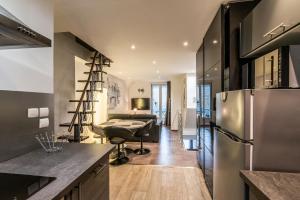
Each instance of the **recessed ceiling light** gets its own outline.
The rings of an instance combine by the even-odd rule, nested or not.
[[[133,50],[137,49],[136,48],[136,47],[133,43],[131,46],[132,51]]]
[[[154,60],[151,62],[155,65],[156,64],[156,60]]]
[[[216,67],[213,69],[216,71],[219,69]]]
[[[210,74],[206,74],[207,77],[210,77]]]
[[[212,42],[213,44],[217,44],[218,42],[218,40],[213,40]]]
[[[159,74],[161,72],[158,70],[156,70],[156,73]]]
[[[183,44],[183,46],[187,47],[189,45],[188,41],[184,41]]]

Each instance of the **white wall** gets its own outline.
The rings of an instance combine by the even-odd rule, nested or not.
[[[0,50],[0,90],[24,91],[29,92],[53,93],[53,47],[47,48],[14,49],[8,50]],[[38,32],[51,39],[53,45],[53,35],[54,31],[53,26],[53,0],[0,0],[0,5],[6,9],[28,26]]]
[[[151,82],[147,81],[132,81],[127,85],[129,85],[128,88],[128,108],[129,112],[133,113],[133,111],[131,109],[131,98],[150,98],[151,100]],[[136,113],[146,114],[150,114],[152,110],[144,111],[140,110],[142,111],[137,111]],[[139,94],[138,91],[139,87],[140,89],[144,89],[144,93],[143,94]]]
[[[184,91],[185,83],[185,75],[183,74],[181,75],[176,75],[171,77],[171,130],[178,130],[178,113],[182,113],[184,104],[184,98],[185,89]]]

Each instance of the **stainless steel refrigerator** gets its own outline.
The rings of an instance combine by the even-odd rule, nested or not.
[[[243,169],[254,170],[279,171],[300,172],[300,89],[264,89],[260,90],[242,90],[218,93],[216,99],[216,127],[214,133],[214,169],[213,182],[214,180],[213,195],[215,200],[241,200],[245,198],[245,187],[243,182],[239,175],[239,171]]]

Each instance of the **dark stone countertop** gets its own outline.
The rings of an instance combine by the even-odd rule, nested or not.
[[[242,170],[240,174],[243,179],[253,192],[259,199],[274,200],[300,200],[300,173],[293,173],[277,172],[255,171],[250,171]]]
[[[42,148],[4,162],[0,162],[0,172],[5,173],[26,174],[40,176],[55,177],[56,179],[48,185],[29,198],[31,200],[46,200],[56,198],[63,191],[79,179],[81,175],[88,170],[104,156],[109,153],[114,149],[114,146],[110,144],[92,144],[66,143],[63,147],[62,152],[52,153],[46,153]]]

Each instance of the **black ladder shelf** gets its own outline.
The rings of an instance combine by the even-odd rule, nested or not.
[[[89,72],[84,72],[84,74],[88,74],[88,78],[85,80],[78,80],[78,82],[84,84],[84,89],[80,90],[76,90],[76,92],[81,93],[80,99],[76,100],[68,100],[72,103],[77,103],[76,109],[73,111],[68,111],[68,113],[73,114],[72,120],[68,123],[63,123],[59,125],[62,127],[67,127],[70,134],[73,130],[73,135],[64,135],[57,138],[60,139],[66,139],[70,142],[81,142],[89,137],[82,135],[83,131],[83,127],[91,127],[94,131],[94,115],[96,112],[94,109],[94,103],[99,101],[94,99],[94,92],[101,92],[102,94],[104,81],[103,78],[103,74],[107,74],[107,72],[103,71],[103,67],[110,67],[112,61],[97,51],[96,50],[91,58],[93,60],[85,65],[91,68]],[[96,83],[100,83],[100,88],[99,90]]]

